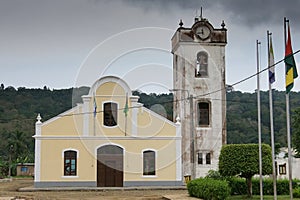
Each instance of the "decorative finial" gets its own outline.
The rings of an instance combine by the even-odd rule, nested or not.
[[[221,26],[223,30],[225,28],[225,24],[223,19],[222,21],[222,22]]]
[[[176,118],[176,124],[180,125],[180,117],[178,115]]]
[[[179,25],[181,28],[183,26],[183,22],[181,18],[180,20]]]
[[[38,113],[38,115],[36,119],[37,119],[37,123],[41,123],[42,116],[41,118],[40,113]]]
[[[202,14],[202,7],[201,5],[200,14],[200,19],[202,20],[203,19]]]

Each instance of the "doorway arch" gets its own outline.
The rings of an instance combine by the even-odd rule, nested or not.
[[[99,147],[97,150],[97,186],[100,187],[123,187],[123,155],[124,153],[123,148],[120,147],[115,145],[104,145],[106,146]]]

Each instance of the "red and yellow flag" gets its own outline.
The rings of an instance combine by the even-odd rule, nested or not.
[[[285,52],[285,57],[284,61],[286,66],[286,93],[289,93],[293,87],[294,83],[294,79],[298,77],[296,65],[294,58],[292,49],[290,32],[290,28],[288,25],[288,35]]]

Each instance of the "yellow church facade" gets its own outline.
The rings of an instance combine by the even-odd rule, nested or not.
[[[111,76],[105,76],[96,81],[90,89],[89,94],[82,97],[83,103],[79,104],[71,109],[43,123],[40,116],[37,117],[35,139],[35,178],[34,183],[36,188],[51,187],[119,187],[142,186],[175,186],[183,184],[182,176],[181,143],[181,126],[179,122],[174,123],[144,107],[138,100],[139,96],[133,96],[131,90],[125,81],[117,77]]]

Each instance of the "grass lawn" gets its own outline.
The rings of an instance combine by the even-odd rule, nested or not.
[[[238,195],[236,196],[231,196],[227,199],[230,200],[237,200],[250,199],[257,200],[255,199],[259,200],[260,198],[260,196],[258,195],[253,195],[253,198],[247,198],[247,196],[244,196]],[[290,199],[290,196],[288,195],[278,195],[277,198],[279,200],[286,200]],[[268,195],[264,195],[263,198],[265,200],[272,200],[275,198],[272,196]],[[300,198],[292,198],[295,200],[300,200]]]

